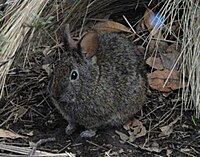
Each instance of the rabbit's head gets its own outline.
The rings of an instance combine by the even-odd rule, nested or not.
[[[72,39],[69,32],[69,27],[66,27],[65,33],[64,36],[64,40],[65,52],[62,53],[59,60],[58,61],[55,69],[54,70],[52,88],[52,93],[55,98],[60,102],[67,103],[73,103],[77,102],[84,101],[85,97],[91,92],[95,85],[97,81],[98,75],[98,67],[96,64],[95,57],[90,54],[89,54],[85,52],[84,54],[84,50],[87,49],[87,44],[85,45],[82,43],[84,42],[83,38],[79,41],[77,42]],[[85,92],[85,94],[79,94],[82,93]]]

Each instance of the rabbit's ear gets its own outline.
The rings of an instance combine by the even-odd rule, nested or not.
[[[82,38],[80,41],[79,46],[80,44],[82,54],[85,56],[87,57],[85,58],[92,58],[96,53],[99,45],[98,36],[97,32],[93,31],[89,31],[91,32],[86,33]]]
[[[65,28],[63,37],[64,45],[65,49],[68,50],[77,49],[78,48],[77,43],[75,40],[73,40],[70,34],[69,24],[67,24]]]

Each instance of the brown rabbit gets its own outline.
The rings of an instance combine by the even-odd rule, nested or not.
[[[145,92],[146,78],[144,74],[144,69],[143,58],[137,54],[134,45],[126,37],[121,34],[113,33],[107,33],[103,32],[94,34],[91,42],[83,43],[84,39],[86,38],[87,34],[77,43],[70,37],[68,26],[64,38],[64,44],[66,47],[66,51],[61,54],[60,59],[55,66],[53,77],[50,88],[53,102],[57,108],[68,122],[68,126],[66,128],[66,133],[69,134],[73,133],[78,125],[84,126],[87,130],[81,133],[81,137],[91,137],[95,135],[97,129],[103,126],[113,126],[120,125],[132,118],[134,114],[140,110],[145,101]],[[90,49],[90,44],[96,44],[92,46],[93,48],[92,53],[84,52]]]

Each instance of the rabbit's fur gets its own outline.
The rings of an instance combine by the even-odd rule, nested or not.
[[[134,45],[125,36],[115,33],[105,33],[102,32],[97,34],[98,47],[94,55],[87,57],[82,53],[81,40],[76,44],[70,36],[68,32],[65,36],[66,51],[61,54],[60,59],[55,66],[51,88],[53,102],[57,108],[68,122],[69,123],[66,129],[67,134],[71,134],[75,129],[77,124],[83,126],[88,130],[82,132],[81,136],[86,137],[94,136],[97,129],[102,126],[109,125],[115,126],[120,125],[129,120],[134,114],[140,110],[145,101],[145,91],[146,79],[144,73],[144,69],[143,58],[137,54]],[[92,42],[87,44],[93,44]]]

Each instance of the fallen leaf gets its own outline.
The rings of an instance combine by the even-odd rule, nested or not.
[[[148,51],[151,55],[152,54],[156,51],[156,52],[165,53],[167,48],[168,48],[168,44],[166,42],[158,40],[151,40],[148,46]]]
[[[142,32],[144,32],[142,33],[146,32],[146,28],[144,24],[144,20],[141,20],[136,26],[135,30],[138,34]]]
[[[86,55],[87,58],[90,57],[94,56],[98,48],[98,36],[97,32],[92,31],[87,33],[86,33],[81,40],[81,43],[80,44],[82,49],[82,53]]]
[[[108,20],[109,21],[101,22],[97,23],[93,28],[95,31],[100,32],[121,32],[132,33],[132,31],[127,27],[120,23]]]
[[[158,70],[162,70],[164,68],[162,62],[160,58],[152,57],[150,57],[146,60],[146,64],[153,68]]]
[[[129,135],[129,137],[128,141],[130,142],[134,142],[136,140],[136,136],[135,136],[134,132],[130,131],[128,131]]]
[[[18,117],[21,118],[22,117],[27,113],[28,109],[22,106],[21,106],[18,111]]]
[[[173,70],[172,73],[170,70],[164,69],[166,70],[157,70],[151,73],[147,74],[149,86],[153,89],[163,92],[168,92],[178,89],[183,88],[183,86],[181,82],[180,81],[180,74],[177,70]],[[169,75],[169,79],[168,77]],[[185,84],[187,84],[186,82]]]
[[[145,136],[147,132],[146,128],[143,126],[142,122],[137,119],[134,119],[134,120],[127,123],[123,126],[125,130],[127,130],[129,134],[129,141],[132,142],[136,139],[140,137]]]
[[[153,15],[154,14],[152,10],[147,8],[147,9],[144,15],[144,24],[147,28],[149,31],[149,32],[153,29],[153,25],[151,23],[151,18]]]
[[[173,33],[168,34],[168,36],[169,40],[174,41],[176,41],[178,36],[179,36],[180,32],[180,27],[181,29],[180,24],[180,22],[178,21],[175,22],[174,20],[174,22],[171,26],[171,23],[166,24],[164,28],[164,32],[167,32],[170,28],[170,31]]]
[[[157,142],[154,141],[150,146],[151,146],[146,148],[146,147],[142,147],[142,149],[149,151],[149,152],[156,152],[156,153],[160,153],[163,149],[162,149],[159,147],[159,144]],[[141,148],[141,147],[140,148]]]
[[[146,27],[150,33],[150,38],[154,38],[155,39],[150,41],[150,46],[149,46],[152,53],[155,49],[156,50],[160,52],[160,49],[163,49],[167,44],[166,42],[162,41],[164,38],[162,31],[163,30],[159,28],[164,24],[164,20],[160,14],[159,13],[155,13],[150,9],[147,8],[146,13],[145,11],[144,18],[142,24],[142,26],[140,27],[146,26]],[[165,48],[164,50],[166,50]]]
[[[166,125],[168,126],[164,126],[160,128],[162,132],[161,133],[159,136],[161,137],[164,136],[169,136],[173,131],[173,125]]]
[[[143,22],[146,27],[150,33],[153,37],[159,39],[163,39],[163,36],[160,29],[159,28],[163,25],[164,21],[162,17],[159,13],[155,13],[150,9],[147,8],[147,9],[144,15],[144,22]]]
[[[161,30],[153,29],[150,33],[153,38],[156,39],[156,43],[158,40],[159,44],[164,44],[167,42],[163,41],[164,39],[164,37]]]
[[[125,134],[121,132],[116,130],[115,133],[116,131],[116,135],[117,133],[122,141],[122,143],[126,143],[124,142],[128,141],[129,137]]]
[[[164,20],[162,16],[158,13],[153,12],[152,10],[147,8],[147,9],[144,15],[144,23],[149,31],[153,30],[151,29],[156,29],[160,27],[164,24]]]
[[[167,136],[171,136],[169,135],[173,132],[174,128],[174,124],[176,124],[179,119],[180,118],[176,118],[174,121],[169,124],[165,126],[160,127],[161,133],[160,132],[159,137]]]
[[[12,132],[8,130],[0,129],[0,137],[5,138],[9,138],[13,139],[20,138],[28,138],[25,136],[23,136],[16,133]]]
[[[161,58],[163,65],[166,69],[170,69],[171,70],[176,62],[178,58],[180,55],[180,47],[175,44],[170,45],[167,49],[166,52],[167,53],[160,53]],[[176,65],[175,68],[175,70],[176,68],[177,70],[180,65],[181,61],[179,60]]]
[[[142,46],[136,46],[137,52],[135,52],[139,55],[142,55],[140,54],[144,55],[145,53],[145,48]]]
[[[178,45],[175,43],[171,45],[167,48],[166,52],[169,53],[180,53],[180,45]]]

